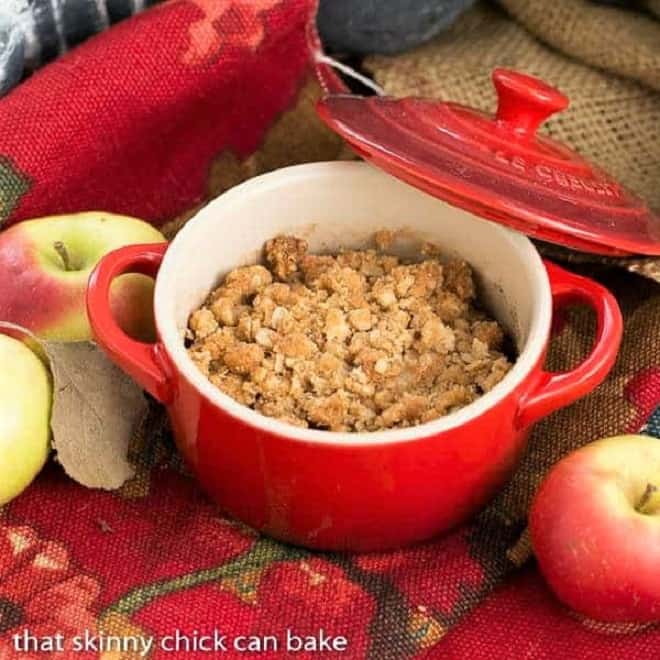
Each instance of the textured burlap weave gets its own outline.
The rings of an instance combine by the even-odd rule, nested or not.
[[[426,45],[406,54],[394,57],[376,56],[367,59],[365,66],[387,93],[397,96],[414,95],[447,99],[489,111],[495,109],[496,97],[490,78],[493,68],[501,66],[522,70],[547,80],[565,92],[572,101],[569,109],[549,119],[542,130],[554,138],[570,145],[644,199],[656,210],[660,210],[660,92],[660,22],[637,13],[574,0],[547,3],[519,0],[503,0],[510,14],[492,5],[480,4],[462,16],[450,30]],[[660,269],[656,259],[626,262],[632,269],[660,280]],[[630,79],[614,75],[613,71],[630,74]],[[589,65],[589,60],[599,64],[599,69]]]
[[[628,78],[636,80],[656,90],[660,90],[660,22],[641,13],[621,10],[617,8],[601,6],[587,0],[553,0],[549,3],[536,0],[500,0],[500,4],[519,22],[534,35],[551,47],[597,68]]]

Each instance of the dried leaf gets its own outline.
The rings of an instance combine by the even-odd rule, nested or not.
[[[85,486],[110,490],[118,488],[134,475],[134,469],[127,460],[128,446],[134,432],[147,411],[147,402],[140,388],[111,362],[99,348],[88,342],[72,343],[45,343],[44,348],[49,358],[54,382],[53,408],[51,423],[53,435],[53,447],[57,454],[57,459],[71,478]]]

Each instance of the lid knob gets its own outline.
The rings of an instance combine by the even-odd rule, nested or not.
[[[529,75],[502,68],[498,68],[493,71],[492,77],[498,96],[498,103],[496,118],[499,124],[505,126],[521,137],[527,136],[533,137],[538,127],[551,115],[568,107],[569,101],[567,97],[558,90],[539,79]]]

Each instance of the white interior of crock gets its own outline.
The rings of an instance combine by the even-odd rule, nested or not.
[[[162,341],[180,373],[216,405],[262,429],[307,441],[365,443],[411,440],[454,427],[478,415],[504,397],[529,373],[545,347],[549,332],[552,305],[547,276],[538,253],[526,237],[494,223],[488,222],[421,192],[364,163],[334,162],[304,165],[284,169],[251,180],[227,192],[206,206],[180,231],[167,252],[157,280],[155,295],[156,320]],[[373,233],[384,228],[399,232],[392,250],[406,257],[417,257],[423,241],[435,242],[448,256],[459,255],[471,264],[476,274],[481,300],[514,338],[520,355],[512,370],[495,388],[464,409],[417,427],[369,433],[338,433],[297,428],[262,415],[238,403],[218,390],[200,373],[186,353],[183,337],[190,313],[197,308],[225,274],[237,266],[260,262],[264,241],[284,232],[307,239],[311,252],[333,252],[343,248],[362,248],[373,245]]]

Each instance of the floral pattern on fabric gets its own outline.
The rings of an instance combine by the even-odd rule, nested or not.
[[[306,30],[314,16],[316,0],[167,0],[90,39],[43,68],[0,99],[0,215],[7,225],[34,217],[99,209],[142,218],[160,226],[208,201],[207,181],[213,161],[222,154],[232,155],[241,163],[256,155],[271,126],[295,104],[297,96],[314,75]],[[309,135],[309,144],[327,145],[326,129],[316,117],[314,122],[298,122],[295,142],[286,148],[290,160],[295,162],[299,146]],[[317,160],[333,159],[336,149],[319,153]]]
[[[191,24],[189,29],[190,41],[181,61],[188,65],[198,65],[206,63],[216,58],[224,44],[255,50],[264,39],[266,31],[262,14],[280,4],[282,0],[190,0],[204,15]],[[234,20],[222,22],[223,17],[232,12]],[[227,28],[235,26],[234,31]]]
[[[56,654],[67,660],[85,655],[75,652],[67,644],[76,635],[89,630],[93,635],[97,628],[97,620],[93,608],[101,589],[97,580],[79,571],[71,560],[69,552],[63,544],[41,538],[32,527],[0,524],[0,659],[5,660],[34,660],[44,657],[47,653],[18,650],[12,640],[14,635],[21,635],[25,630],[38,639],[59,634],[63,636],[63,647],[68,650]]]
[[[18,171],[12,164],[9,158],[0,155],[0,227],[11,214],[17,206],[21,198],[30,189],[30,179],[26,176]]]
[[[654,436],[660,437],[660,366],[645,370],[636,376],[627,384],[625,392],[626,398],[635,406],[637,413],[629,428],[629,432],[636,432],[640,430]]]

